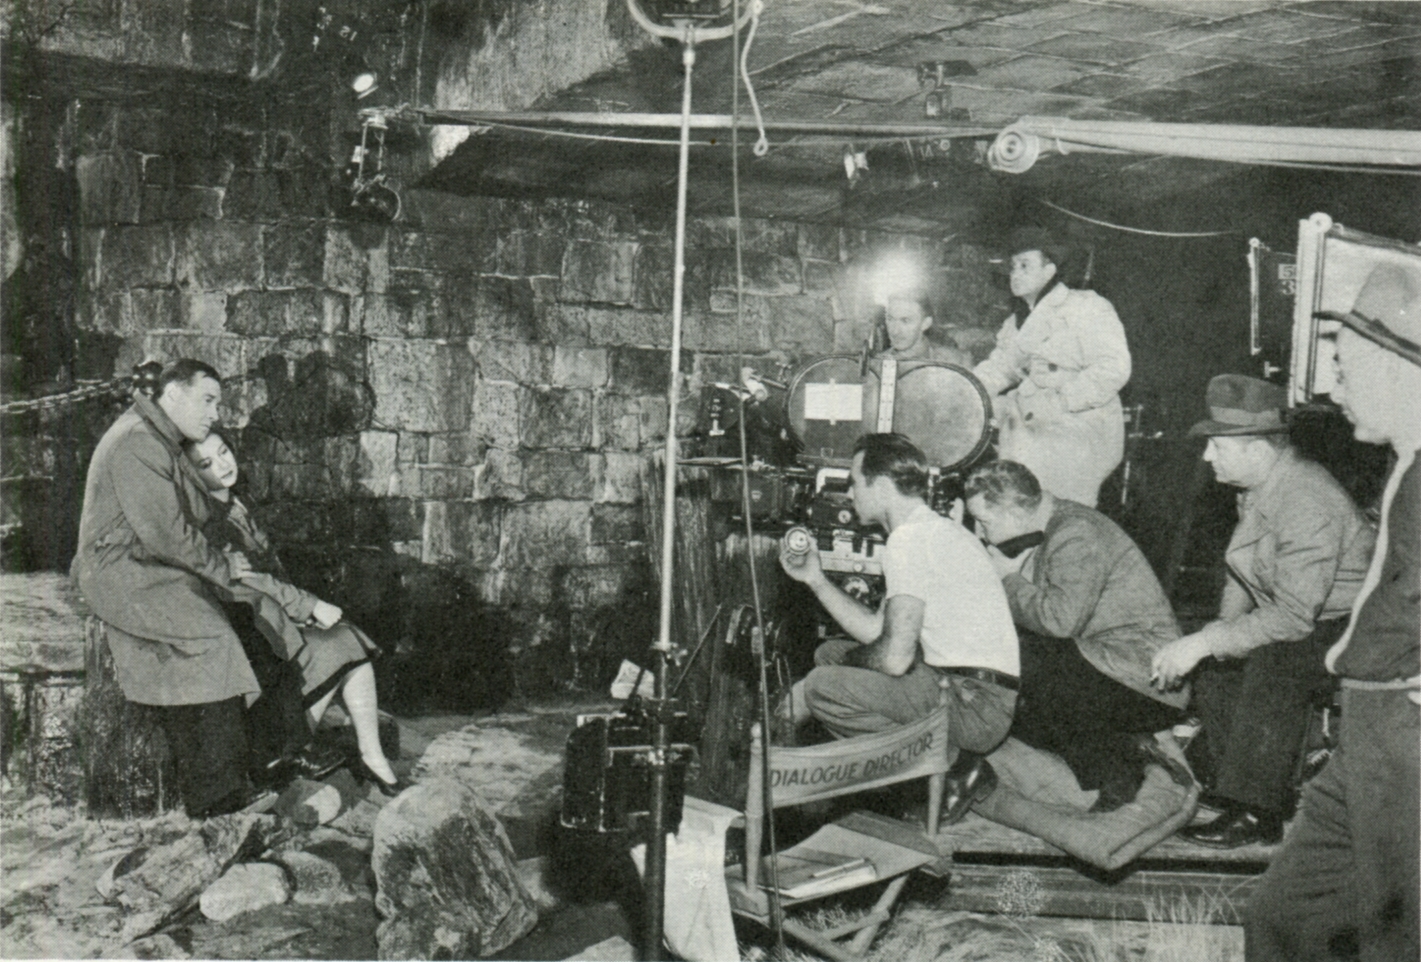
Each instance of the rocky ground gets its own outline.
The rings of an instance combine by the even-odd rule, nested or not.
[[[76,809],[54,805],[7,785],[0,799],[0,955],[9,958],[246,958],[375,959],[377,955],[376,881],[371,867],[372,831],[387,799],[373,790],[359,792],[333,822],[308,830],[276,832],[266,851],[246,853],[237,860],[258,864],[237,900],[221,903],[220,884],[154,933],[125,945],[133,916],[101,897],[95,883],[128,851],[182,837],[194,827],[180,812],[135,822],[92,820]],[[421,784],[448,780],[473,789],[506,829],[517,873],[538,904],[539,921],[533,930],[496,954],[505,959],[632,959],[641,915],[637,878],[624,851],[557,835],[563,748],[576,714],[594,705],[531,706],[477,717],[443,716],[400,722],[401,757],[396,767]],[[1149,960],[1153,962],[1238,959],[1242,956],[1240,930],[1225,926],[1159,923],[1101,923],[1032,917],[1029,912],[989,917],[951,911],[945,882],[923,879],[915,882],[895,920],[880,935],[871,957],[889,962],[907,959]],[[742,929],[742,956],[764,959],[771,947],[766,932]],[[821,909],[818,923],[832,926],[859,909],[850,900]],[[266,884],[272,904],[244,912],[240,901]],[[1206,921],[1186,908],[1176,919]]]

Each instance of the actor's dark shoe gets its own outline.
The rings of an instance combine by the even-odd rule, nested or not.
[[[1185,764],[1167,753],[1153,735],[1147,734],[1136,735],[1135,746],[1137,751],[1146,763],[1155,764],[1163,768],[1176,784],[1187,789],[1196,784],[1193,774]]]
[[[1282,819],[1270,814],[1260,814],[1243,809],[1223,813],[1211,823],[1186,827],[1180,832],[1180,836],[1196,844],[1218,849],[1230,849],[1252,844],[1272,845],[1281,842],[1283,834]]]
[[[278,768],[287,776],[285,781],[289,782],[292,778],[299,777],[314,781],[320,780],[347,763],[348,757],[338,749],[308,745],[298,751],[286,754],[272,766]]]
[[[351,772],[362,780],[373,783],[383,795],[393,798],[412,786],[412,783],[397,777],[395,782],[391,783],[386,781],[376,774],[363,760],[357,758],[351,765]]]
[[[998,784],[997,774],[983,755],[963,750],[959,752],[959,757],[946,774],[940,825],[951,825],[960,821],[975,802],[982,801],[990,795]]]

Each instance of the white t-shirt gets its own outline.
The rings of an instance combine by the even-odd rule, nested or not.
[[[1003,586],[981,542],[958,523],[940,516],[925,504],[889,535],[883,557],[887,599],[904,594],[924,602],[924,619],[919,640],[926,663],[931,666],[987,668],[1014,676],[1021,674],[1018,640]]]

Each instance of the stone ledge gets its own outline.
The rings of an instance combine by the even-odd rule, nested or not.
[[[68,576],[54,572],[0,575],[0,672],[38,672],[53,673],[82,671],[84,667],[85,620],[89,611]]]

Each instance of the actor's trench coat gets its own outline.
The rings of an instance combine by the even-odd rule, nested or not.
[[[230,581],[227,559],[202,536],[201,527],[209,513],[204,483],[182,451],[182,434],[157,404],[142,396],[103,435],[88,469],[78,548],[71,570],[91,610],[109,626],[108,639],[119,683],[127,699],[143,704],[172,705],[211,703],[242,695],[253,701],[260,688],[239,642],[209,586],[226,587]]]
[[[1124,330],[1110,302],[1091,291],[1076,291],[1058,283],[1039,300],[1022,323],[1013,314],[1002,324],[993,353],[973,370],[992,395],[1012,389],[997,401],[1000,457],[1027,465],[1046,489],[1057,496],[1095,507],[1100,484],[1122,460],[1124,447],[1123,412],[1118,392],[1131,377],[1131,361]]]

